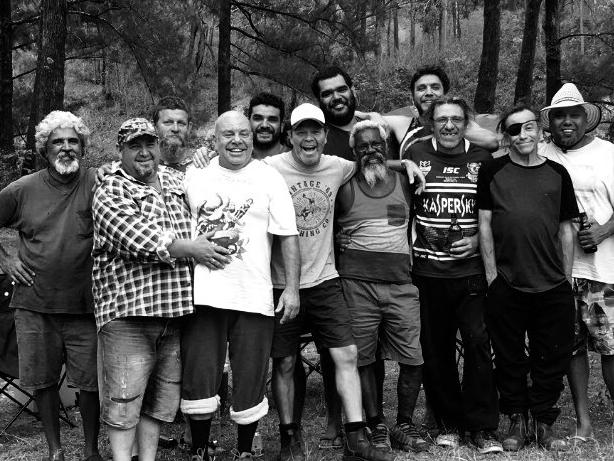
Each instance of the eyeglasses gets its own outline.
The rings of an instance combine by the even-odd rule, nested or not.
[[[355,151],[360,154],[363,154],[368,152],[370,148],[372,148],[379,151],[383,149],[386,143],[378,141],[374,141],[374,142],[362,144],[355,146]]]
[[[461,125],[465,123],[465,117],[453,116],[451,117],[440,117],[436,118],[433,120],[436,124],[441,125],[446,125],[450,121],[453,125],[457,126]]]
[[[538,127],[537,120],[530,120],[525,122],[512,124],[507,127],[505,131],[510,136],[516,136],[520,134],[522,129],[524,129],[526,133],[532,134],[538,131]]]

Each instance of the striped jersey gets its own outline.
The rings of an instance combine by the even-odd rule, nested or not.
[[[418,275],[434,277],[463,277],[483,273],[483,266],[479,252],[460,260],[452,257],[446,250],[446,242],[452,214],[456,214],[464,237],[475,235],[478,230],[478,210],[476,206],[477,182],[478,173],[481,163],[491,158],[489,151],[463,140],[463,144],[450,151],[440,147],[434,138],[410,146],[405,153],[404,157],[412,160],[417,164],[426,177],[426,186],[424,192],[414,200],[413,247],[413,272]]]

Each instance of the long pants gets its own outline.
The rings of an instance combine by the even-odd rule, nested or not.
[[[535,420],[549,424],[553,424],[560,412],[556,404],[564,387],[563,379],[568,369],[572,354],[574,334],[574,301],[571,287],[567,281],[554,288],[540,293],[521,292],[512,287],[499,275],[491,284],[488,291],[486,319],[488,329],[495,352],[496,380],[500,396],[500,406],[502,413],[509,414],[531,412]],[[528,356],[526,350],[526,337],[528,337]],[[528,375],[530,371],[531,386],[528,385]]]
[[[426,397],[431,407],[438,425],[442,430],[467,430],[471,431],[488,430],[496,430],[498,423],[497,399],[492,366],[490,343],[483,318],[486,283],[484,276],[480,275],[450,279],[416,276],[412,278],[419,289],[421,309],[421,339],[424,362],[424,385]],[[456,341],[457,329],[460,332],[464,348],[464,358],[463,381],[461,386],[456,361]]]

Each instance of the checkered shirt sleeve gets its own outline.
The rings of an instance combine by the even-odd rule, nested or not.
[[[186,259],[171,259],[167,248],[174,239],[190,239],[190,214],[180,177],[161,169],[158,173],[162,190],[161,194],[153,188],[131,178],[118,167],[113,174],[107,176],[94,195],[93,204],[94,230],[94,247],[93,290],[97,325],[98,329],[113,319],[134,316],[157,317],[177,317],[193,312],[190,261]]]

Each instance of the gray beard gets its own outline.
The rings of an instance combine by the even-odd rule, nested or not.
[[[362,172],[361,172],[366,182],[371,189],[373,189],[377,183],[386,179],[388,173],[388,169],[386,165],[382,164],[371,164],[363,168]]]
[[[184,159],[185,155],[183,146],[175,144],[170,144],[163,142],[160,143],[161,152],[161,156],[164,162],[171,164],[180,163]]]
[[[79,161],[75,158],[74,158],[67,162],[67,161],[56,158],[56,159],[53,165],[57,173],[61,175],[69,175],[76,172],[79,168]]]

